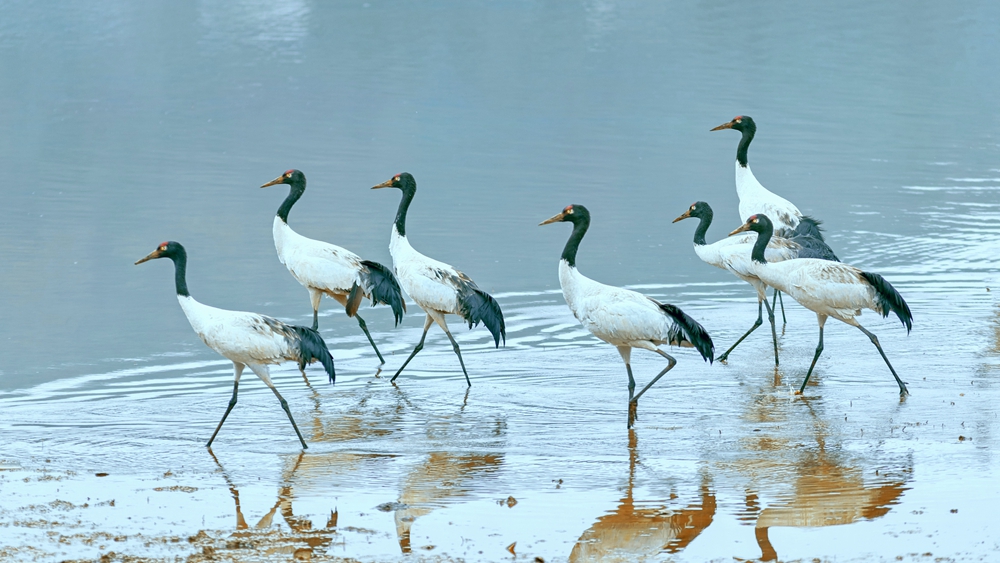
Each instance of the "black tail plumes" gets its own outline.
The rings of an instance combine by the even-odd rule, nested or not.
[[[392,308],[396,326],[402,321],[405,311],[405,304],[399,284],[391,270],[385,266],[374,261],[362,260],[361,264],[365,267],[361,271],[361,280],[366,292],[370,295],[373,306],[379,303],[388,305]],[[349,296],[348,303],[352,302]],[[356,313],[357,308],[353,309]]]
[[[822,232],[822,222],[809,216],[803,216],[795,229],[782,228],[775,232],[776,236],[788,239],[800,245],[800,249],[797,258],[813,258],[838,262],[840,261],[834,252],[825,242]]]
[[[823,241],[825,240],[822,234],[823,230],[821,226],[822,222],[810,216],[802,216],[798,225],[793,229],[786,227],[774,230],[774,235],[780,237],[790,239],[799,236],[811,237]]]
[[[320,362],[324,367],[328,375],[331,384],[335,382],[335,370],[333,358],[325,342],[317,331],[310,328],[299,326],[289,326],[294,331],[298,337],[297,341],[299,358],[298,359],[299,369],[304,370],[305,366],[316,361]]]
[[[880,275],[875,273],[865,272],[861,272],[861,276],[875,289],[876,295],[876,299],[879,309],[877,312],[881,313],[883,317],[887,317],[890,311],[895,313],[906,328],[908,333],[912,330],[912,314],[907,304],[902,297],[889,282]]]
[[[685,341],[689,343],[699,351],[703,358],[711,363],[714,361],[714,344],[710,336],[704,328],[696,321],[674,305],[656,302],[660,309],[674,320],[677,333],[672,330],[669,335],[671,343],[678,345]]]
[[[498,303],[488,294],[471,283],[464,283],[459,287],[458,298],[461,310],[461,315],[468,323],[470,329],[481,321],[494,337],[496,347],[498,347],[501,339],[505,342],[505,324],[502,311]]]
[[[822,222],[810,216],[802,216],[799,223],[794,230],[794,235],[806,236],[815,238],[820,241],[824,241],[821,228]]]

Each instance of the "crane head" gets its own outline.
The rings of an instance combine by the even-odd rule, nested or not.
[[[294,169],[289,169],[280,176],[271,181],[260,186],[262,189],[273,185],[282,184],[296,185],[300,184],[304,186],[306,180],[304,175],[300,170]]]
[[[571,222],[575,223],[582,220],[589,221],[589,212],[586,207],[576,204],[572,204],[565,207],[562,212],[540,223],[539,226],[557,222]]]

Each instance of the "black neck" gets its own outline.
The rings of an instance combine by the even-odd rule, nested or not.
[[[575,260],[580,242],[586,233],[589,227],[589,217],[575,217],[571,220],[575,226],[564,248],[561,258],[567,261],[568,265],[572,267],[576,266]]]
[[[281,220],[287,224],[288,213],[292,207],[304,193],[305,187],[305,181],[290,183],[290,190],[288,195],[281,205],[278,210],[277,215]]]
[[[693,241],[695,245],[707,245],[705,235],[713,220],[712,212],[704,213],[699,217],[700,221],[698,226],[695,232]]]
[[[190,296],[186,283],[186,252],[182,247],[173,255],[169,256],[173,262],[175,267],[175,278],[176,294],[183,296]]]
[[[765,250],[773,235],[773,226],[768,224],[762,226],[762,230],[758,231],[757,240],[753,247],[751,257],[753,261],[760,263],[766,263]]]
[[[415,194],[415,186],[404,185],[401,189],[402,193],[402,197],[399,205],[394,223],[397,231],[400,236],[406,236],[405,229],[405,221],[408,208]]]
[[[737,149],[737,159],[742,167],[746,168],[748,165],[747,154],[748,148],[755,134],[755,127],[746,126],[742,131],[742,137]]]

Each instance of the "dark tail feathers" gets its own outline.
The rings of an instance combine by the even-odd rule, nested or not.
[[[361,281],[365,292],[370,296],[373,306],[380,303],[388,305],[392,308],[396,326],[401,322],[406,309],[400,286],[391,270],[385,266],[373,261],[362,260],[361,264],[365,267],[361,270]],[[355,316],[361,296],[355,284],[348,298],[348,316]],[[352,313],[351,304],[355,305]]]
[[[499,305],[490,295],[471,284],[465,284],[460,289],[458,298],[461,309],[461,316],[467,321],[470,329],[481,321],[493,335],[497,348],[502,338],[505,343],[505,324],[502,311]]]
[[[335,382],[335,373],[334,360],[325,342],[316,330],[300,326],[290,326],[298,336],[299,365],[300,369],[304,370],[305,366],[316,361],[322,363],[328,375],[331,384]]]
[[[657,303],[661,310],[673,319],[676,327],[680,332],[676,334],[671,330],[670,341],[679,345],[683,340],[691,343],[705,359],[712,363],[714,359],[714,345],[710,336],[700,324],[677,307],[671,304]]]
[[[823,229],[821,227],[822,222],[810,216],[802,216],[799,223],[796,227],[794,231],[796,235],[812,237],[824,242],[824,238],[822,234]]]
[[[810,216],[802,216],[798,225],[793,229],[786,228],[778,229],[774,234],[779,237],[791,239],[798,236],[812,237],[822,242],[824,238],[822,234],[823,229],[821,228],[822,222]]]
[[[880,275],[875,273],[865,272],[861,272],[861,276],[875,289],[877,302],[881,310],[876,312],[881,313],[883,317],[888,317],[890,311],[894,312],[906,328],[908,333],[912,330],[912,314],[907,304],[902,297],[889,282]]]

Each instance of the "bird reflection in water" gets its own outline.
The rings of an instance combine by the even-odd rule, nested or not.
[[[426,460],[410,472],[405,481],[401,490],[398,503],[391,503],[385,507],[390,510],[394,509],[394,516],[398,540],[402,553],[411,553],[410,534],[415,520],[447,504],[449,500],[465,496],[470,488],[468,482],[494,474],[503,464],[503,456],[495,453],[487,454],[471,454],[461,455],[444,452],[434,452],[429,454]]]
[[[607,561],[633,561],[656,556],[664,552],[676,553],[684,549],[712,523],[717,507],[715,496],[706,477],[702,479],[699,501],[677,509],[665,505],[649,506],[634,500],[633,492],[638,453],[636,431],[629,429],[629,473],[626,492],[615,511],[600,517],[589,529],[584,532],[571,551],[569,562]]]
[[[769,538],[769,529],[773,527],[817,527],[841,525],[879,518],[888,513],[908,488],[904,475],[912,475],[912,460],[909,456],[886,467],[883,461],[875,479],[870,478],[877,472],[869,467],[877,463],[859,463],[838,447],[828,447],[826,423],[816,415],[808,401],[803,401],[813,419],[815,447],[804,447],[779,437],[761,436],[743,441],[746,448],[766,454],[759,458],[743,460],[744,469],[762,477],[759,482],[747,488],[744,512],[739,519],[754,523],[755,538],[761,551],[761,561],[775,561],[779,557]],[[763,502],[767,506],[761,510],[761,497],[767,496],[767,489],[787,490],[788,473],[794,473],[792,492],[778,494],[773,502]],[[757,402],[750,414],[759,413],[764,403]],[[781,417],[772,412],[765,417],[773,420]],[[787,404],[787,400],[769,404]],[[778,482],[764,482],[777,477]]]
[[[291,534],[277,539],[261,551],[263,555],[292,554],[296,560],[311,558],[314,549],[328,547],[333,541],[336,534],[338,515],[337,510],[332,510],[323,528],[314,528],[312,520],[294,515],[292,503],[294,498],[292,482],[307,454],[303,451],[297,455],[289,468],[283,471],[283,483],[279,489],[276,502],[264,516],[251,528],[243,515],[238,489],[215,454],[209,449],[210,455],[220,470],[234,498],[236,514],[236,530],[231,537],[240,538],[251,536],[256,532],[267,530],[272,527],[274,516],[279,513],[291,530]],[[245,547],[260,550],[256,542],[244,545],[241,541],[227,542],[227,548],[240,549]]]

